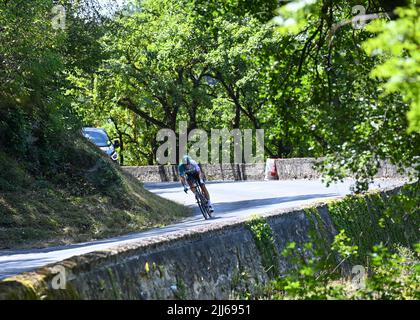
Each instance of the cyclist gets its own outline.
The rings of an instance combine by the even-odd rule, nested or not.
[[[185,155],[182,162],[178,168],[179,170],[180,180],[184,188],[184,192],[187,192],[188,188],[186,183],[187,181],[192,192],[195,193],[195,188],[193,182],[195,178],[198,181],[203,192],[205,196],[208,201],[208,205],[210,212],[214,212],[211,201],[210,200],[210,196],[204,182],[204,178],[203,173],[200,168],[197,162],[193,160],[189,155]]]

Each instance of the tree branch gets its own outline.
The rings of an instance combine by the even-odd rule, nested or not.
[[[118,104],[127,108],[137,114],[145,120],[152,124],[153,124],[160,128],[166,128],[167,126],[165,123],[152,117],[147,113],[140,109],[137,105],[132,102],[130,98],[124,97],[126,98],[119,99]]]

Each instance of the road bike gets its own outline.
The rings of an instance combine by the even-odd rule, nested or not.
[[[213,217],[209,207],[208,202],[203,192],[202,191],[201,186],[197,178],[194,177],[191,179],[192,183],[192,187],[195,187],[195,196],[196,200],[201,212],[206,220]]]

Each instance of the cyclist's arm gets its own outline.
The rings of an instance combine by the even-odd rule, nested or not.
[[[187,185],[185,177],[185,169],[184,165],[180,164],[178,168],[180,179],[181,184],[184,186],[184,189]]]

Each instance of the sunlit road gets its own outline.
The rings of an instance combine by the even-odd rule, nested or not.
[[[208,224],[224,222],[232,219],[245,218],[251,215],[264,213],[280,209],[291,208],[306,205],[312,202],[345,195],[350,193],[351,181],[335,184],[327,188],[318,180],[309,181],[305,180],[297,180],[293,181],[229,182],[214,182],[208,183],[208,189],[211,195],[215,211],[215,218],[205,221],[198,208],[191,193],[185,194],[179,183],[167,183],[145,184],[146,188],[158,195],[194,208],[194,215],[177,224],[165,227],[108,239],[66,246],[42,249],[24,250],[8,250],[0,251],[0,279],[23,272],[32,270],[45,265],[55,263],[74,256],[135,242],[141,239],[193,228]],[[372,188],[380,188],[400,185],[401,181],[381,180],[373,183]]]

